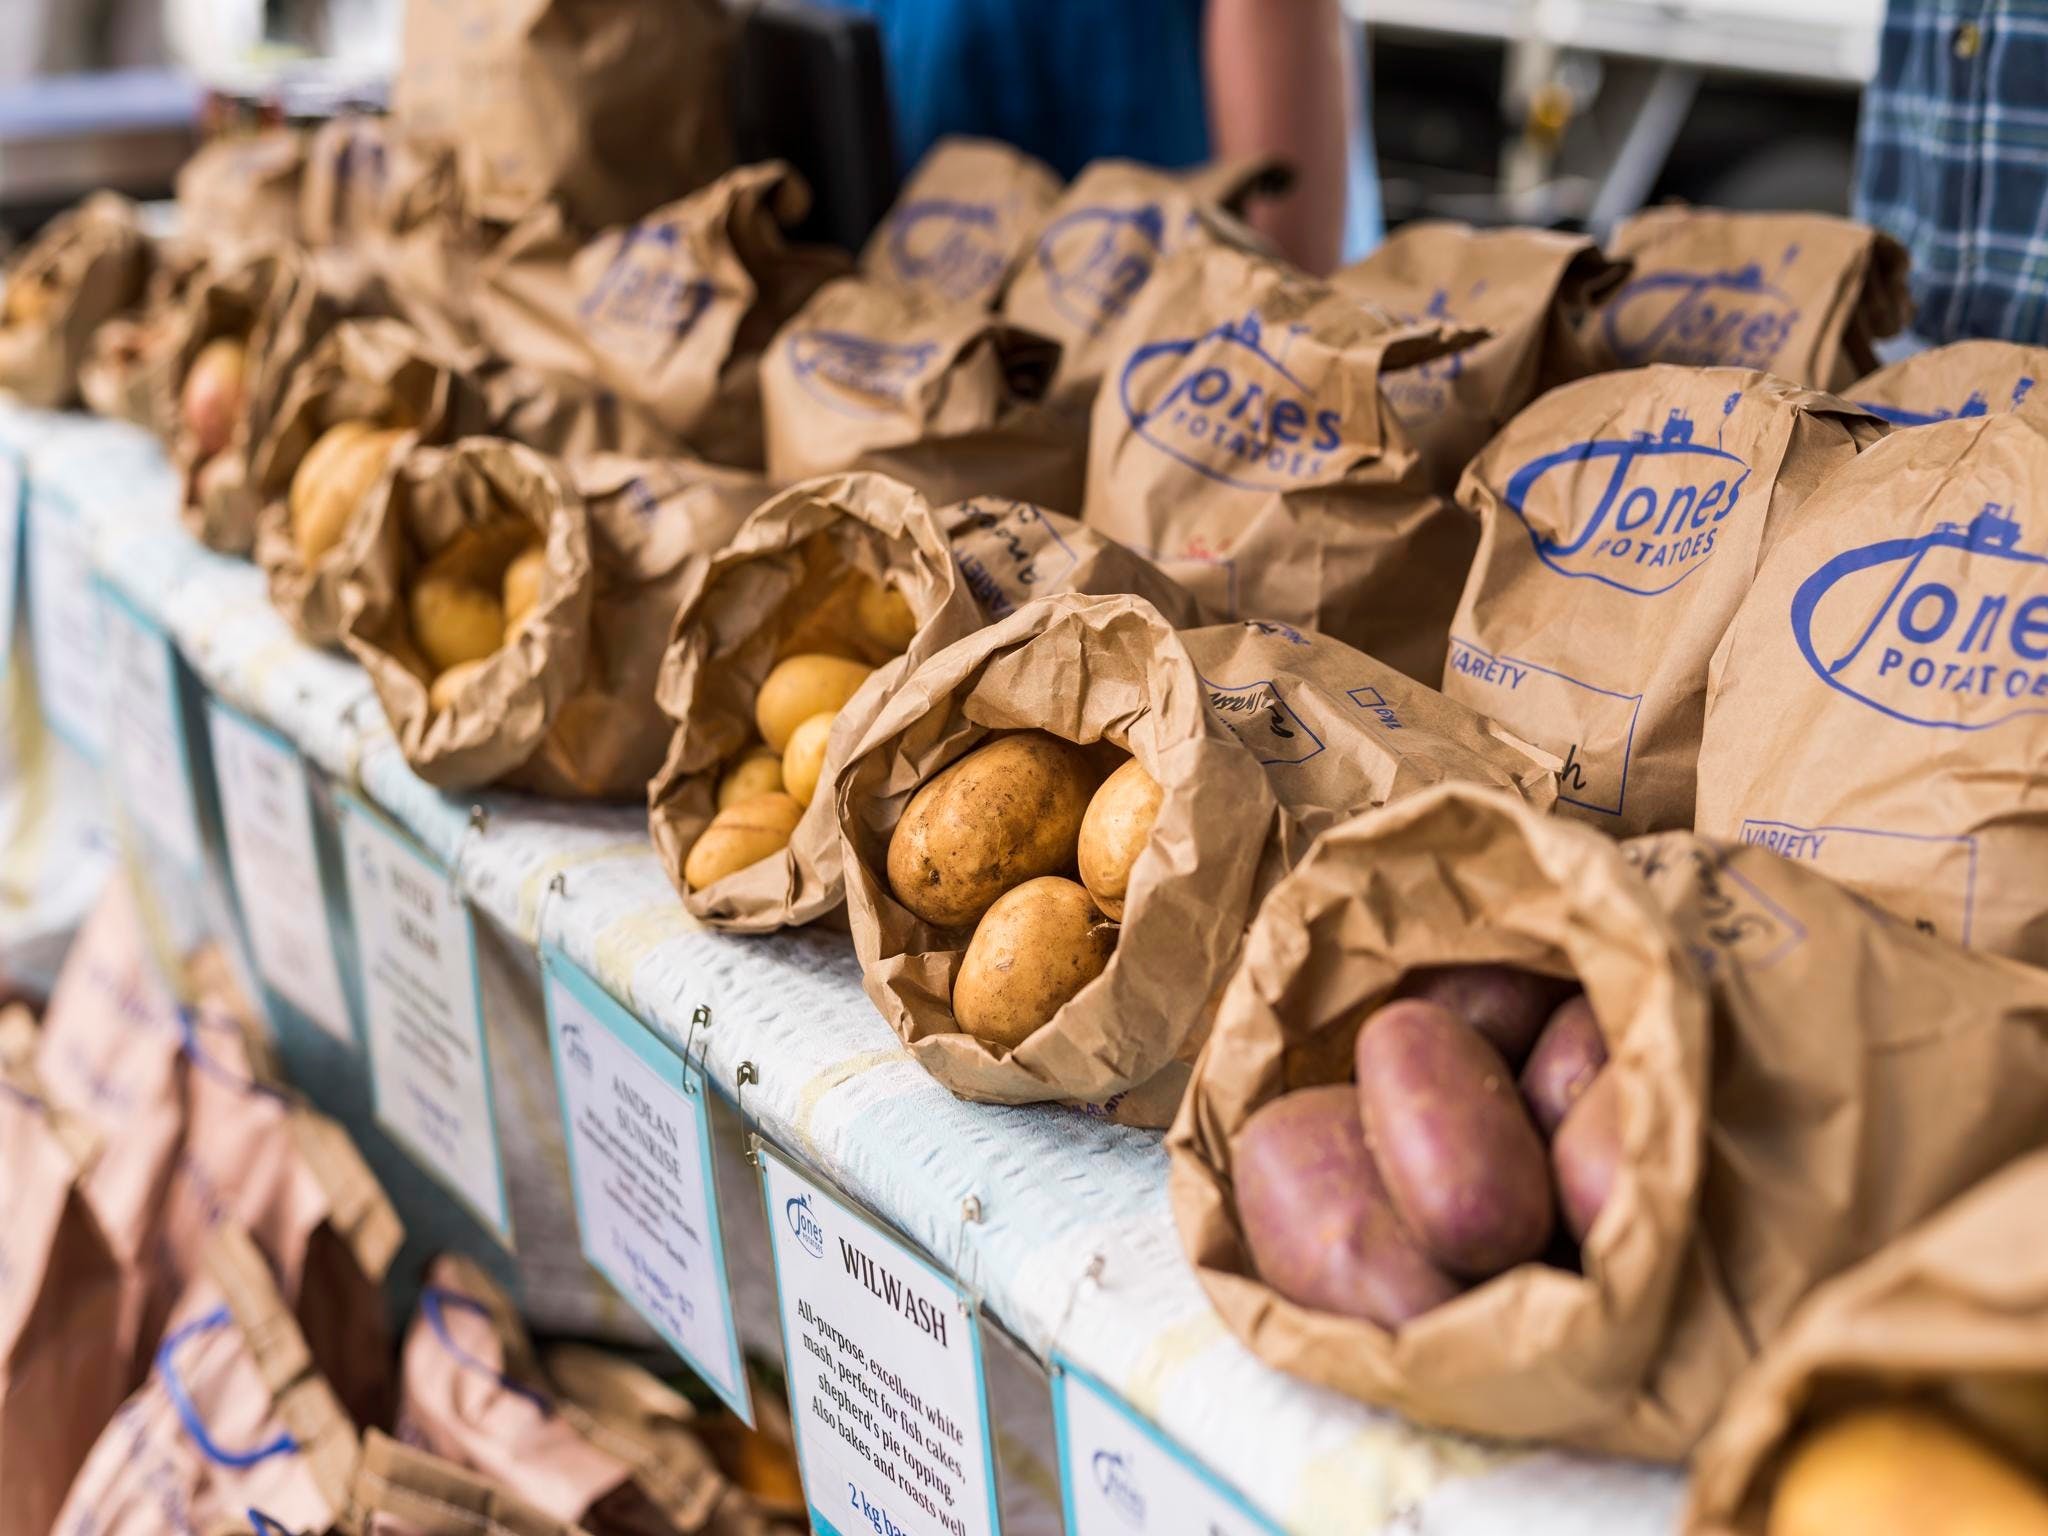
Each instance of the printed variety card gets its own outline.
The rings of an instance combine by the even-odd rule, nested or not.
[[[31,499],[26,530],[29,628],[42,715],[53,731],[77,752],[96,764],[104,755],[106,726],[102,608],[93,568],[89,528],[73,506],[46,493]]]
[[[546,948],[542,957],[547,1015],[583,1253],[672,1348],[750,1425],[753,1412],[734,1316],[715,1181],[706,1084],[700,1074],[557,949]]]
[[[181,663],[174,643],[162,628],[111,585],[99,583],[99,600],[104,628],[109,779],[130,823],[157,849],[187,870],[198,870],[203,857],[180,688]]]

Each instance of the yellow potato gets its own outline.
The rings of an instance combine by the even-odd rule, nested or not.
[[[407,594],[412,632],[422,654],[437,673],[463,662],[487,657],[503,645],[505,638],[504,612],[497,596],[488,590],[447,576],[421,575]]]
[[[188,369],[181,392],[180,415],[198,460],[205,460],[225,449],[244,408],[247,353],[242,341],[229,337],[218,337],[204,344]]]
[[[309,448],[293,475],[288,492],[288,506],[294,540],[302,566],[311,567],[339,542],[352,516],[382,474],[392,451],[405,433],[397,430],[374,430],[365,422],[346,422],[329,429]]]
[[[6,282],[4,312],[0,314],[0,320],[9,325],[26,325],[43,320],[54,305],[55,289],[46,280],[17,277]]]
[[[753,748],[726,770],[719,782],[716,793],[716,806],[720,810],[760,794],[779,792],[783,789],[782,757],[764,745]]]
[[[789,794],[808,809],[823,771],[826,747],[837,712],[821,712],[802,721],[792,733],[782,759],[781,772],[784,787]]]
[[[866,638],[891,655],[900,655],[907,649],[918,628],[909,602],[899,590],[880,584],[862,574],[857,576],[855,618]]]
[[[516,626],[537,604],[546,567],[545,547],[534,543],[512,559],[503,578],[503,606],[508,627]]]
[[[434,678],[429,690],[429,705],[433,714],[451,709],[462,691],[485,667],[487,661],[480,659],[459,663],[446,669]]]
[[[1077,857],[1080,878],[1103,913],[1121,922],[1132,869],[1150,837],[1163,800],[1163,790],[1134,757],[1110,775],[1092,797],[1080,828]]]
[[[1080,825],[1096,783],[1082,749],[1043,731],[1024,731],[990,740],[932,777],[912,797],[890,839],[886,869],[895,898],[925,922],[941,928],[960,928],[976,922],[1005,891],[1035,877],[1059,873],[1074,867]]]
[[[1904,1404],[1861,1409],[1838,1418],[1805,1435],[1782,1466],[1765,1525],[1767,1536],[2048,1536],[2048,1489],[1937,1413]]]
[[[804,810],[795,800],[784,793],[770,793],[751,798],[719,811],[693,845],[684,863],[684,881],[691,891],[698,891],[785,848]]]
[[[1095,906],[1085,889],[1073,880],[1052,876],[1031,879],[999,897],[982,917],[963,956],[953,987],[953,1012],[960,1029],[987,1043],[1011,1049],[1019,1045],[1105,969],[1115,946],[1117,929]]]
[[[790,656],[777,663],[763,683],[755,702],[755,722],[766,745],[779,752],[785,750],[796,727],[816,713],[835,713],[849,700],[872,671],[861,663],[836,656],[812,653]]]

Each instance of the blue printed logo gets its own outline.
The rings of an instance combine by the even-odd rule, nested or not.
[[[891,265],[903,281],[934,289],[950,298],[966,300],[982,296],[999,281],[1009,260],[998,209],[992,203],[933,198],[908,203],[892,219],[886,248]]]
[[[879,416],[900,408],[912,387],[939,357],[938,342],[893,343],[844,331],[812,330],[793,333],[784,345],[795,377],[806,393],[823,405],[840,414],[862,417]]]
[[[628,228],[610,262],[580,302],[577,314],[590,327],[673,341],[687,335],[704,313],[717,290],[707,278],[685,276],[676,270],[682,255],[680,230],[671,223],[640,224]]]
[[[1398,416],[1406,423],[1431,419],[1448,407],[1453,391],[1464,370],[1466,356],[1479,342],[1457,351],[1421,362],[1382,377],[1381,388]],[[1453,319],[1447,290],[1438,288],[1420,314],[1401,314],[1394,317],[1404,322]],[[1484,290],[1484,280],[1475,283],[1467,295],[1467,303],[1477,299]]]
[[[594,1074],[594,1059],[584,1039],[583,1029],[580,1023],[565,1021],[560,1027],[560,1040],[563,1057],[587,1079]]]
[[[785,1220],[792,1234],[803,1248],[815,1258],[822,1258],[824,1251],[824,1236],[822,1228],[812,1212],[810,1196],[806,1194],[788,1199],[785,1203]]]
[[[1659,362],[1768,368],[1801,318],[1794,297],[1767,279],[1760,265],[1751,263],[1732,270],[1698,271],[1671,270],[1646,273],[1623,286],[1603,313],[1604,334],[1612,351],[1625,366]],[[1801,251],[1796,245],[1787,248],[1780,260],[1779,278],[1794,265]]]
[[[1999,503],[1987,503],[1966,527],[1945,520],[1925,535],[1888,539],[1835,555],[1806,578],[1792,598],[1791,629],[1807,663],[1822,681],[1884,715],[1913,726],[1982,731],[2024,716],[2048,713],[2048,556],[2019,549],[2023,528]]]
[[[1659,435],[1639,431],[1625,438],[1577,442],[1521,465],[1507,481],[1506,505],[1525,524],[1537,556],[1552,570],[1567,577],[1591,579],[1636,596],[1656,596],[1670,590],[1703,566],[1714,551],[1718,525],[1734,511],[1751,468],[1735,454],[1719,446],[1693,442],[1693,421],[1673,410]],[[1724,403],[1724,416],[1732,411],[1740,395],[1730,395]]]
[[[1143,1530],[1146,1516],[1146,1502],[1137,1484],[1135,1472],[1127,1455],[1107,1450],[1097,1450],[1091,1458],[1092,1473],[1097,1487],[1110,1507],[1135,1528]]]
[[[1121,404],[1132,429],[1147,443],[1212,480],[1252,491],[1284,490],[1325,472],[1331,455],[1342,448],[1340,413],[1336,409],[1319,408],[1313,388],[1287,369],[1284,352],[1304,327],[1287,327],[1276,350],[1269,348],[1259,316],[1249,314],[1198,337],[1149,343],[1136,349],[1124,364],[1118,383]]]
[[[1948,420],[1984,417],[1990,413],[1983,391],[1972,391],[1956,409],[1917,410],[1865,401],[1853,401],[1859,408],[1896,426],[1926,425]],[[2008,410],[2018,410],[2033,387],[2035,379],[2023,377],[2017,380],[2011,392]]]
[[[1165,246],[1165,213],[1158,204],[1149,202],[1130,207],[1096,205],[1079,208],[1054,221],[1040,238],[1034,257],[1046,280],[1049,300],[1063,318],[1090,336],[1100,331],[1122,314],[1149,277]]]

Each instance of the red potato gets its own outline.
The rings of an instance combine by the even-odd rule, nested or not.
[[[218,337],[202,346],[188,370],[181,393],[181,418],[192,442],[195,459],[204,461],[225,449],[244,410],[247,351],[242,342],[231,337]]]
[[[1420,1251],[1397,1217],[1364,1140],[1356,1092],[1347,1084],[1298,1090],[1266,1104],[1248,1120],[1231,1145],[1238,1214],[1258,1274],[1270,1287],[1298,1305],[1360,1318],[1391,1330],[1457,1295],[1461,1286]]]
[[[1482,1034],[1436,1003],[1409,999],[1387,1004],[1366,1021],[1356,1043],[1357,1088],[1365,1136],[1396,1212],[1430,1258],[1455,1275],[1479,1280],[1541,1256],[1555,1226],[1555,1212],[1545,1148],[1516,1090],[1510,1069]]]
[[[1510,1063],[1519,1068],[1556,1008],[1578,987],[1576,983],[1505,965],[1482,964],[1430,967],[1410,973],[1396,996],[1438,1003],[1476,1030]]]
[[[1607,1060],[1604,1038],[1589,1000],[1582,994],[1565,1002],[1546,1024],[1521,1072],[1521,1092],[1541,1133],[1551,1137],[1574,1103],[1592,1082]]]
[[[1550,1147],[1559,1203],[1566,1227],[1581,1244],[1611,1195],[1622,1160],[1619,1077],[1603,1072],[1597,1075],[1560,1124]]]

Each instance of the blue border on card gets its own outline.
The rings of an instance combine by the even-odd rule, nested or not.
[[[16,628],[21,612],[21,595],[24,581],[26,508],[28,483],[26,455],[10,445],[0,443],[0,462],[11,468],[15,476],[15,494],[10,505],[0,508],[0,517],[8,521],[0,536],[12,544],[11,574],[0,595],[0,675],[4,675],[15,655]]]
[[[202,875],[205,861],[205,833],[201,823],[191,735],[184,702],[183,658],[169,631],[104,574],[95,572],[91,581],[102,609],[103,623],[109,606],[147,635],[160,648],[165,668],[164,680],[177,739],[178,764],[187,822],[191,828],[193,859],[188,863],[153,839],[151,843],[158,853],[168,855],[186,874],[195,878]],[[124,812],[133,824],[133,814]]]
[[[1064,1526],[1068,1536],[1078,1533],[1070,1465],[1072,1448],[1066,1395],[1073,1381],[1099,1398],[1165,1455],[1188,1471],[1265,1536],[1285,1536],[1280,1527],[1254,1507],[1240,1491],[1225,1481],[1099,1379],[1056,1351],[1050,1362],[1051,1391],[1056,1431],[1056,1456]]]
[[[226,827],[227,812],[224,803],[219,803],[219,845],[244,949],[272,1011],[303,1023],[323,1038],[345,1044],[358,1053],[367,1052],[365,1033],[348,992],[348,968],[336,939],[336,924],[331,910],[325,914],[328,945],[344,1009],[348,1040],[341,1041],[282,994],[264,977],[249,939],[244,900]],[[319,858],[319,809],[314,797],[311,766],[294,743],[282,733],[209,691],[204,699],[210,733],[212,715],[217,714],[258,737],[299,764],[317,865]],[[216,765],[214,789],[216,802],[225,802],[220,792]],[[317,869],[323,894],[328,888],[326,872]],[[343,889],[348,890],[344,870]]]
[[[777,1320],[786,1359],[794,1358],[781,1299],[784,1287],[774,1223],[775,1216],[768,1184],[767,1163],[772,1158],[788,1172],[816,1186],[857,1221],[890,1242],[961,1304],[970,1323],[968,1334],[977,1386],[977,1407],[985,1473],[988,1530],[995,1536],[1002,1532],[1001,1507],[997,1476],[997,1455],[988,1400],[988,1382],[981,1338],[979,1308],[959,1281],[923,1255],[909,1240],[845,1194],[831,1180],[803,1166],[764,1138],[757,1138],[762,1156],[758,1168],[777,1294]],[[842,1536],[814,1502],[806,1486],[806,1498],[814,1536]],[[804,1468],[802,1440],[802,1405],[792,1399],[789,1410],[800,1478]]]
[[[405,852],[451,891],[463,920],[472,986],[477,1049],[482,1073],[499,1212],[493,1213],[476,1208],[466,1191],[458,1190],[431,1158],[423,1158],[407,1133],[385,1117],[378,1102],[380,1077],[374,1061],[374,1031],[368,1024],[369,995],[366,978],[360,978],[365,1011],[364,1030],[365,1055],[370,1058],[371,1100],[378,1124],[425,1170],[454,1195],[507,1250],[516,1252],[502,1152],[498,1134],[498,1115],[476,948],[475,923],[467,902],[445,866],[394,823],[353,792],[337,788],[337,799],[343,815],[356,817],[385,840]],[[358,965],[362,965],[362,921],[356,909],[357,895],[344,849],[344,879],[358,940]]]
[[[631,1305],[631,1291],[594,1252],[584,1227],[576,1163],[576,1142],[560,1047],[560,1026],[550,982],[557,981],[584,1009],[660,1078],[682,1094],[696,1098],[697,1141],[710,1230],[711,1257],[718,1280],[731,1386],[723,1385],[707,1371],[695,1352],[643,1314],[670,1347],[750,1428],[756,1424],[750,1387],[742,1356],[715,1176],[709,1106],[705,1078],[553,943],[540,946],[544,1004],[566,1152],[571,1172],[571,1191],[584,1257]]]

